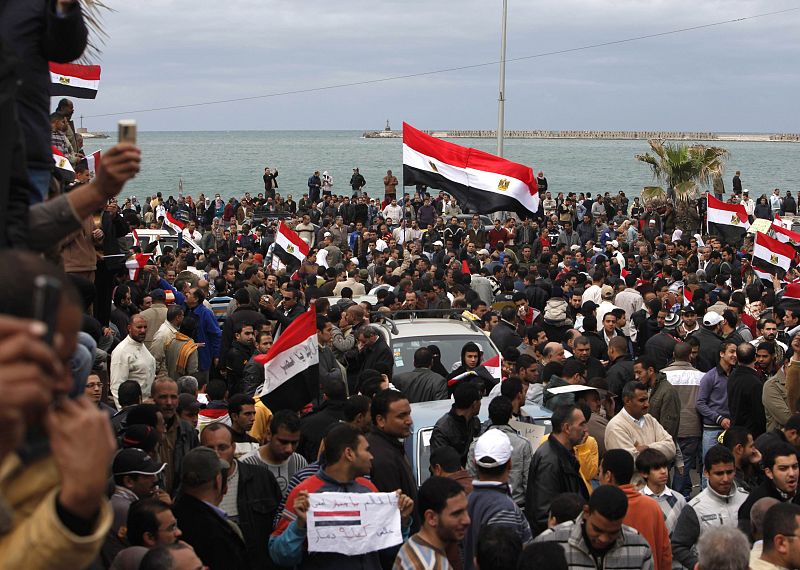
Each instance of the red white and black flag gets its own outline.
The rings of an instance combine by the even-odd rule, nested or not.
[[[275,246],[273,249],[273,256],[277,256],[287,267],[296,267],[306,259],[310,251],[309,245],[294,231],[282,221],[279,224],[275,240]]]
[[[86,99],[95,99],[98,92],[101,72],[101,66],[94,65],[62,64],[50,62],[49,66],[51,78],[50,96],[63,96]]]
[[[300,410],[317,395],[319,380],[318,366],[319,360],[319,350],[316,323],[316,311],[313,303],[308,310],[292,322],[281,334],[266,354],[256,356],[255,361],[264,366],[265,382],[255,393],[269,409],[287,409]]]
[[[736,244],[740,243],[750,226],[749,219],[743,204],[730,204],[722,201],[716,198],[711,194],[707,194],[707,216],[708,234],[721,236],[726,243]]]
[[[537,182],[531,167],[512,162],[479,150],[460,146],[428,135],[404,122],[403,127],[403,186],[421,184],[447,192],[455,197],[461,207],[475,213],[486,214],[501,211],[513,211],[522,216],[529,216],[538,212],[540,203]]]
[[[782,278],[789,269],[797,253],[793,246],[788,243],[783,243],[763,233],[756,233],[753,251],[753,259],[752,264],[755,272],[762,278],[771,278],[772,274]]]
[[[167,210],[162,224],[178,235],[181,236],[185,225],[183,222],[174,216]]]
[[[771,226],[773,237],[783,243],[788,243],[795,247],[800,247],[800,233],[787,229],[781,225],[774,223]]]

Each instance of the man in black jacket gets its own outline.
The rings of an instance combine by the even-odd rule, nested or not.
[[[763,456],[762,465],[767,478],[758,486],[751,491],[747,499],[741,506],[738,513],[739,526],[746,534],[750,534],[750,515],[752,507],[759,499],[766,497],[772,497],[782,502],[788,502],[800,504],[800,496],[797,492],[798,486],[798,460],[797,451],[792,445],[783,442],[767,447]]]
[[[691,335],[697,339],[700,345],[700,350],[697,365],[698,371],[707,372],[716,366],[720,347],[723,339],[720,335],[724,318],[717,312],[709,311],[704,315],[701,328]]]
[[[228,389],[228,397],[233,396],[244,392],[244,368],[252,357],[255,350],[255,341],[254,328],[252,324],[239,321],[235,326],[234,333],[234,341],[227,353],[226,359],[225,376]]]
[[[386,374],[391,380],[394,361],[391,350],[376,326],[368,325],[359,328],[357,332],[357,346],[345,354],[347,362],[347,375],[350,393],[357,393],[361,373],[367,369],[377,370],[380,374]]]
[[[256,568],[269,568],[268,544],[274,521],[282,495],[279,485],[270,471],[260,466],[241,463],[235,459],[235,445],[230,428],[222,423],[214,423],[205,428],[201,435],[201,443],[216,452],[219,458],[230,465],[227,477],[227,489],[218,506],[228,515],[228,520],[238,525],[241,530],[251,567]]]
[[[505,306],[501,311],[500,320],[496,326],[492,330],[490,337],[501,352],[507,348],[516,348],[523,344],[521,336],[516,332],[517,310],[515,306]]]
[[[16,73],[21,80],[16,95],[20,123],[22,127],[29,179],[37,190],[31,197],[33,203],[42,201],[47,194],[53,165],[50,135],[50,87],[51,79],[48,62],[67,63],[78,59],[86,49],[88,33],[85,25],[80,2],[73,0],[7,0],[0,8],[0,36],[17,58]]]
[[[585,439],[588,432],[586,419],[582,411],[574,405],[563,405],[557,407],[551,418],[553,431],[546,442],[537,449],[531,462],[528,478],[529,484],[526,491],[526,511],[534,536],[546,529],[551,500],[562,493],[570,492],[579,494],[588,500],[588,490],[580,474],[580,466],[574,452],[574,447]]]
[[[311,413],[301,419],[300,426],[301,436],[297,451],[306,458],[309,463],[317,460],[321,441],[331,426],[345,420],[344,410],[347,399],[347,390],[343,378],[328,377],[320,380],[320,387],[324,399]]]
[[[453,448],[460,453],[462,467],[466,465],[467,454],[472,441],[478,434],[480,430],[480,422],[478,416],[481,405],[481,393],[477,385],[473,383],[460,383],[454,391],[454,403],[450,411],[439,419],[434,426],[430,441],[431,452],[438,448],[448,446]]]
[[[280,335],[295,319],[305,312],[306,308],[301,302],[299,289],[291,287],[287,287],[281,290],[282,299],[277,307],[270,303],[262,303],[263,312],[268,319],[278,321],[279,325],[276,336]]]
[[[181,479],[182,492],[174,506],[173,511],[183,533],[182,539],[192,546],[204,564],[211,568],[247,569],[252,568],[242,536],[220,511],[220,505],[225,495],[226,481],[231,464],[221,459],[214,450],[201,446],[190,451],[184,458]],[[267,540],[265,536],[262,547],[266,547]]]
[[[755,367],[756,348],[747,342],[737,346],[737,365],[729,377],[727,386],[728,404],[731,416],[731,426],[746,427],[755,439],[766,431],[766,418],[762,398],[763,387],[760,376]]]
[[[658,313],[657,320],[661,322],[663,316],[663,329],[649,338],[646,343],[644,353],[652,357],[659,370],[667,366],[673,357],[674,352],[674,348],[678,341],[676,335],[676,330],[681,321],[680,317],[675,313],[669,312],[662,308]]]
[[[236,329],[244,323],[251,325],[255,332],[261,330],[262,325],[267,323],[267,319],[264,315],[260,313],[257,306],[250,304],[250,297],[248,292],[244,287],[236,291],[233,295],[236,308],[233,311],[226,319],[222,326],[222,334],[220,340],[220,366],[223,367],[227,365],[227,357],[229,349],[234,343]]]

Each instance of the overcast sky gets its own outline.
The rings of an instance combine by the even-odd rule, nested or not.
[[[100,60],[104,70],[97,100],[76,102],[76,115],[96,115],[297,90],[499,60],[501,0],[305,0],[294,2],[267,0],[227,0],[223,2],[176,0],[138,0],[134,2],[110,2],[117,11],[104,15],[109,37]],[[800,132],[800,116],[796,105],[800,84],[800,11],[652,39],[511,63],[507,67],[506,129],[648,129],[769,132]],[[498,66],[492,66],[382,83],[186,109],[124,115],[137,118],[141,130],[187,130],[380,129],[388,118],[396,129],[404,119],[422,129],[493,129],[497,120]],[[508,59],[770,12],[800,5],[794,0],[509,0]],[[113,130],[119,116],[87,119],[83,125],[96,130]]]

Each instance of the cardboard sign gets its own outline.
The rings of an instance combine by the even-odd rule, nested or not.
[[[332,552],[348,555],[360,555],[397,545],[403,542],[397,494],[393,493],[331,493],[314,493],[309,496],[310,504],[307,519],[307,539],[309,552]]]

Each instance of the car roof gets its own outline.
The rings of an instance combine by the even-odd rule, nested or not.
[[[415,403],[411,404],[412,414],[412,418],[415,432],[425,428],[432,427],[436,422],[440,418],[450,410],[454,402],[454,399],[449,399]],[[527,404],[521,407],[533,420],[543,420],[548,419],[552,416],[552,412],[548,409],[536,404]],[[481,400],[481,409],[479,416],[481,421],[488,419],[488,408],[490,403],[493,398],[486,396]]]
[[[469,334],[484,335],[477,327],[478,326],[465,321],[456,319],[434,318],[419,318],[415,319],[409,319],[393,320],[399,333],[391,335],[394,338],[401,338],[417,336],[422,334],[430,336],[448,336]]]

